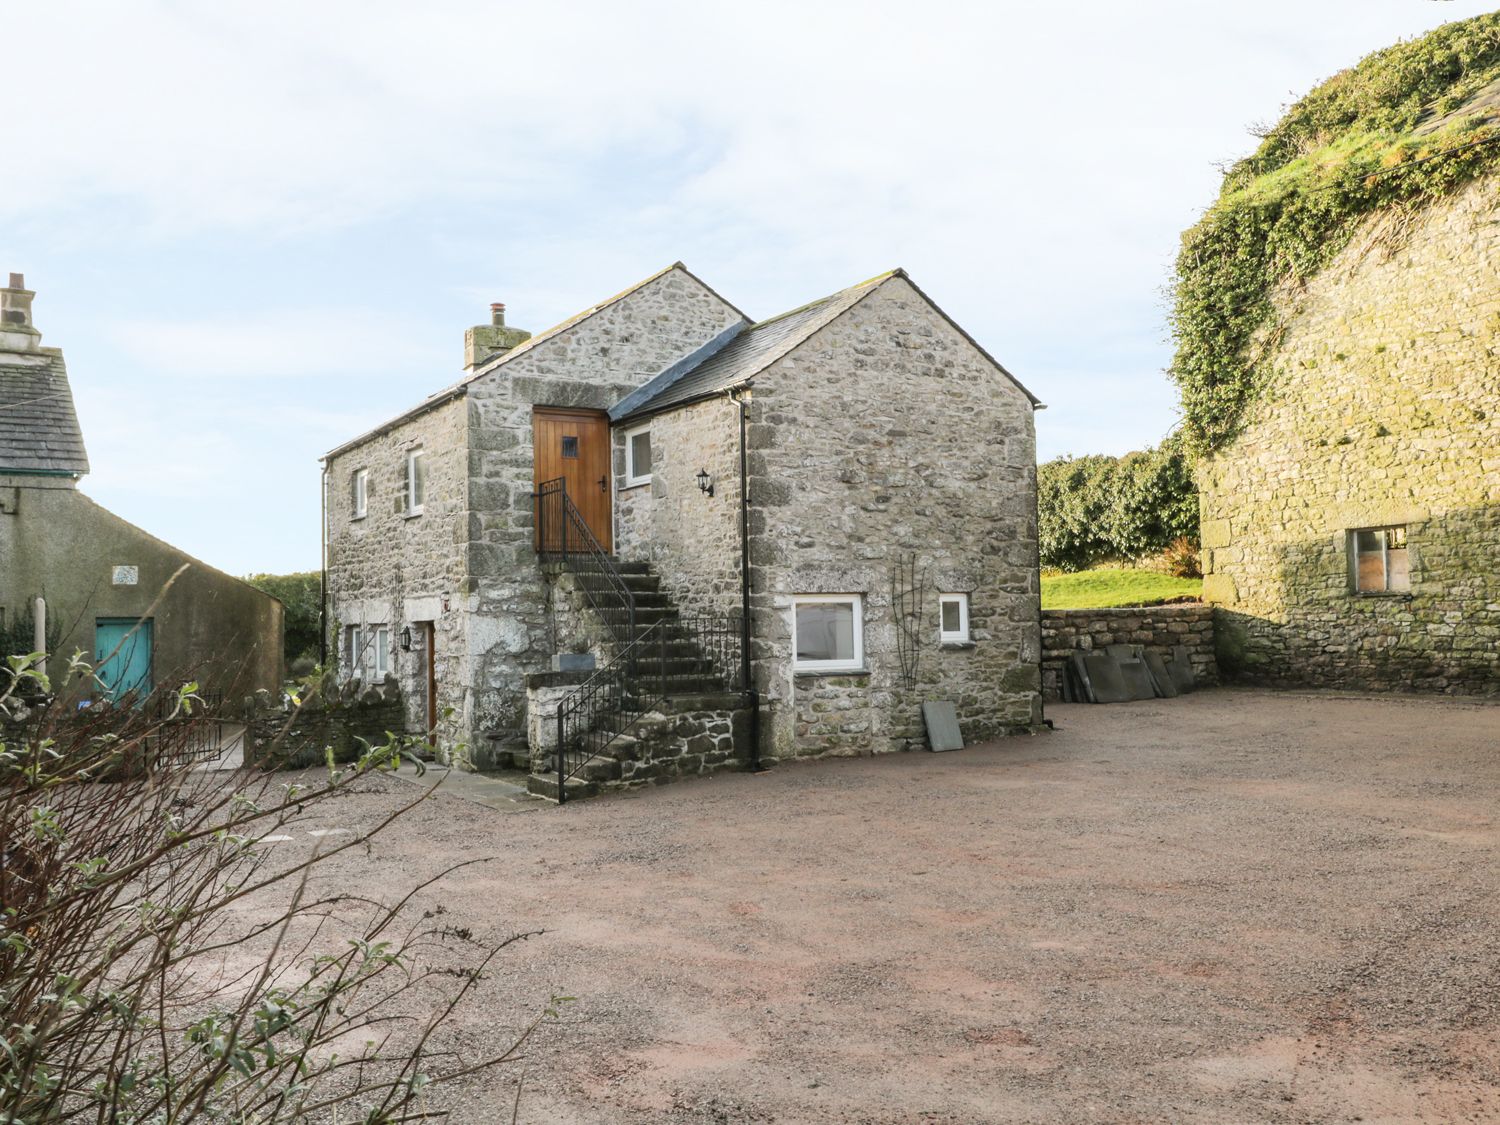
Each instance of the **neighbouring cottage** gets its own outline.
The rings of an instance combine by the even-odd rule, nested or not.
[[[171,688],[194,679],[208,692],[237,696],[263,689],[279,692],[281,686],[283,607],[276,599],[197,560],[105,510],[77,490],[89,464],[61,349],[43,346],[32,318],[33,292],[25,289],[22,275],[13,273],[0,293],[0,639],[7,655],[35,652],[35,635],[42,632],[53,678],[66,672],[66,660],[78,651],[95,664],[94,681],[74,682],[71,692],[97,700],[140,700],[158,687]]]
[[[1031,727],[1039,720],[1039,589],[1035,515],[1034,398],[898,269],[770,320],[755,323],[679,263],[536,337],[504,325],[504,307],[467,335],[464,378],[324,458],[329,639],[346,674],[374,680],[393,672],[404,688],[410,731],[432,731],[476,766],[529,765],[543,793],[559,766],[581,785],[698,772],[749,759],[888,751],[925,745],[922,702],[952,700],[968,740]]]
[[[1319,262],[1307,276],[1284,279],[1269,290],[1268,315],[1244,353],[1255,377],[1235,429],[1199,466],[1205,599],[1215,604],[1220,669],[1252,680],[1342,688],[1500,694],[1500,150],[1500,15],[1487,15],[1377,53],[1311,93],[1270,133],[1260,153],[1230,175],[1220,201],[1188,239],[1180,269],[1179,299],[1222,342],[1229,316],[1256,305],[1251,286],[1230,280],[1252,255],[1227,249],[1235,238],[1268,240],[1260,224],[1282,215],[1278,259]],[[1367,176],[1354,176],[1340,162],[1364,159]],[[1228,402],[1222,366],[1213,393]],[[1342,211],[1325,206],[1336,183]],[[1449,62],[1466,52],[1469,66]]]

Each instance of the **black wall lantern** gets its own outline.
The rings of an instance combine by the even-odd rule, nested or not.
[[[412,644],[412,633],[409,625],[404,627],[400,636],[400,644],[403,651],[411,652]]]
[[[712,478],[706,469],[700,469],[696,476],[699,490],[709,497],[713,497],[714,493],[714,486]]]

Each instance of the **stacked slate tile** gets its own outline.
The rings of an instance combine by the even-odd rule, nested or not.
[[[1160,698],[1174,698],[1193,689],[1196,685],[1187,647],[1177,644],[1166,654],[1140,645],[1112,644],[1099,649],[1074,649],[1065,664],[1062,681],[1062,694],[1065,702],[1114,703]]]

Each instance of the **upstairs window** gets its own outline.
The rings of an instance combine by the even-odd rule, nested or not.
[[[626,431],[624,438],[625,444],[625,470],[623,488],[650,483],[652,476],[652,458],[651,435],[649,425]]]
[[[365,468],[354,471],[351,480],[351,501],[352,519],[364,519],[367,513],[368,493],[368,472]]]
[[[940,593],[940,644],[967,644],[970,640],[969,615],[969,595],[965,593]]]
[[[797,671],[863,671],[862,616],[862,597],[858,595],[803,595],[793,598],[794,627],[793,668]]]
[[[1384,527],[1353,530],[1348,533],[1354,589],[1359,593],[1381,593],[1410,591],[1410,574],[1407,544],[1407,530],[1404,524]]]
[[[425,452],[421,449],[415,449],[408,453],[406,477],[406,509],[408,515],[417,515],[423,512],[425,500]]]

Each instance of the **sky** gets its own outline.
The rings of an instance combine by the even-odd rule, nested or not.
[[[319,456],[457,378],[464,331],[504,300],[510,325],[539,331],[679,259],[752,317],[767,317],[899,265],[1039,397],[1038,455],[1121,453],[1160,441],[1177,421],[1166,298],[1178,239],[1216,195],[1222,166],[1254,149],[1253,127],[1368,51],[1493,8],[1466,0],[1349,0],[981,2],[570,2],[129,0],[122,3],[0,0],[5,49],[5,143],[0,149],[0,269],[25,272],[45,344],[63,347],[93,468],[82,489],[116,513],[229,573],[284,572],[319,566]]]

